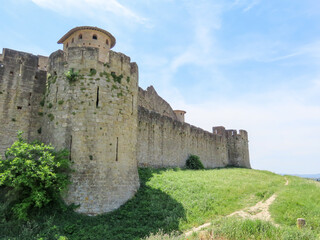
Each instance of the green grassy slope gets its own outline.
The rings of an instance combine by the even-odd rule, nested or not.
[[[32,212],[32,218],[27,222],[21,222],[13,219],[11,215],[3,211],[4,201],[0,202],[0,239],[59,239],[60,235],[71,239],[143,239],[152,234],[156,234],[161,228],[163,233],[159,239],[163,238],[163,234],[170,233],[174,231],[181,232],[209,221],[214,221],[215,230],[230,229],[225,226],[237,226],[240,230],[243,223],[236,220],[222,220],[222,217],[242,208],[253,205],[262,199],[266,199],[274,193],[279,196],[272,207],[272,215],[279,224],[286,226],[294,225],[297,217],[306,217],[308,227],[312,227],[312,233],[307,233],[309,237],[320,233],[319,225],[320,219],[319,211],[320,207],[319,198],[320,187],[303,179],[287,177],[290,181],[289,186],[284,186],[286,181],[284,177],[269,172],[246,169],[231,169],[201,170],[196,171],[175,169],[162,170],[140,169],[139,173],[141,181],[141,186],[136,196],[116,211],[95,217],[89,217],[75,213],[70,209],[63,212],[57,210],[52,206],[39,212]],[[293,200],[302,192],[302,196],[298,201],[302,207]],[[260,223],[247,223],[257,230],[255,226]],[[303,201],[303,196],[309,196],[309,201]],[[246,234],[246,230],[241,229],[241,235]],[[297,209],[294,214],[290,214],[292,209]],[[233,239],[231,235],[226,235],[229,239]],[[306,213],[301,216],[301,211]]]

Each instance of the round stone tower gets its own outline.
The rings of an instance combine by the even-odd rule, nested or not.
[[[75,171],[72,176],[72,183],[65,197],[67,203],[81,204],[77,212],[93,215],[114,210],[124,203],[134,195],[139,186],[136,153],[137,131],[138,68],[136,63],[131,63],[129,58],[123,54],[114,52],[109,49],[115,45],[115,38],[107,31],[94,27],[78,27],[71,30],[58,41],[64,45],[64,51],[58,50],[50,55],[49,62],[47,89],[44,101],[44,121],[42,126],[43,140],[59,149],[66,148],[70,151],[70,157]]]

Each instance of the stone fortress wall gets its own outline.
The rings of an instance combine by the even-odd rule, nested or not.
[[[184,167],[186,160],[190,154],[198,155],[206,168],[212,168],[230,166],[245,167],[250,168],[247,131],[241,129],[238,135],[237,130],[227,130],[223,127],[214,127],[212,133],[184,122],[183,119],[176,115],[175,112],[181,113],[185,111],[173,111],[170,105],[163,99],[159,96],[151,85],[146,91],[139,89],[138,127],[137,156],[138,162],[140,167]]]
[[[2,156],[8,146],[9,148],[16,139],[18,129],[19,130],[24,132],[24,136],[27,140],[32,141],[39,138],[39,132],[41,132],[41,117],[38,113],[41,107],[39,103],[43,97],[43,93],[46,86],[46,72],[41,70],[38,68],[39,62],[38,56],[4,48],[0,60],[0,112],[0,152]]]
[[[70,152],[70,158],[76,171],[72,175],[73,182],[64,198],[67,203],[81,204],[78,212],[93,215],[114,210],[133,196],[139,187],[137,167],[184,167],[186,160],[190,154],[198,155],[207,168],[223,167],[229,165],[250,168],[247,131],[240,130],[239,135],[236,130],[226,130],[222,127],[215,127],[211,133],[184,122],[184,111],[174,111],[168,103],[160,97],[152,86],[144,90],[138,87],[138,66],[126,55],[112,51],[102,44],[109,44],[110,48],[116,43],[114,37],[104,30],[93,27],[78,27],[70,31],[58,41],[64,44],[64,51],[60,50],[53,53],[48,57],[38,56],[5,48],[0,56],[0,152],[2,156],[5,151],[16,140],[16,133],[19,129],[24,132],[24,137],[30,141],[37,139],[51,144],[58,149],[67,148]],[[73,72],[77,78],[71,80],[65,75]],[[79,41],[74,40],[73,44],[67,43],[77,36]],[[80,40],[86,44],[79,45]],[[90,44],[91,40],[98,45]],[[82,39],[78,38],[81,33]]]

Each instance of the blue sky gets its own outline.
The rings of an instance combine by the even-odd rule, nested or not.
[[[187,110],[186,121],[209,131],[214,126],[222,125],[229,129],[246,129],[249,133],[249,145],[252,168],[268,170],[279,173],[320,173],[320,0],[314,0],[156,0],[131,1],[126,0],[13,0],[0,2],[0,48],[10,48],[42,55],[47,55],[62,47],[55,42],[73,27],[85,25],[95,26],[108,30],[116,37],[117,43],[113,50],[126,54],[139,65],[140,87],[154,86],[160,95],[168,101],[174,109]]]

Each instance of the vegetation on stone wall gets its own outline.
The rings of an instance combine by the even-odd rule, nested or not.
[[[111,72],[111,75],[113,79],[113,81],[118,83],[121,84],[121,79],[122,81],[123,75],[122,74],[118,75],[117,76],[115,72]]]
[[[70,82],[68,83],[72,83],[78,80],[80,76],[79,72],[77,71],[75,72],[73,68],[71,69],[65,73],[65,75],[67,79]]]
[[[54,115],[51,113],[50,113],[47,115],[51,122],[52,121],[54,120]]]
[[[91,68],[90,71],[89,76],[93,76],[96,75],[97,72],[96,69]]]
[[[28,216],[28,211],[32,208],[41,208],[52,201],[59,201],[61,192],[66,188],[69,183],[70,162],[68,158],[69,154],[67,150],[55,151],[53,147],[45,145],[39,142],[27,143],[22,137],[22,132],[18,132],[18,140],[14,142],[12,146],[5,152],[5,159],[0,160],[0,186],[6,186],[8,191],[7,196],[7,205],[19,219],[26,219]]]

